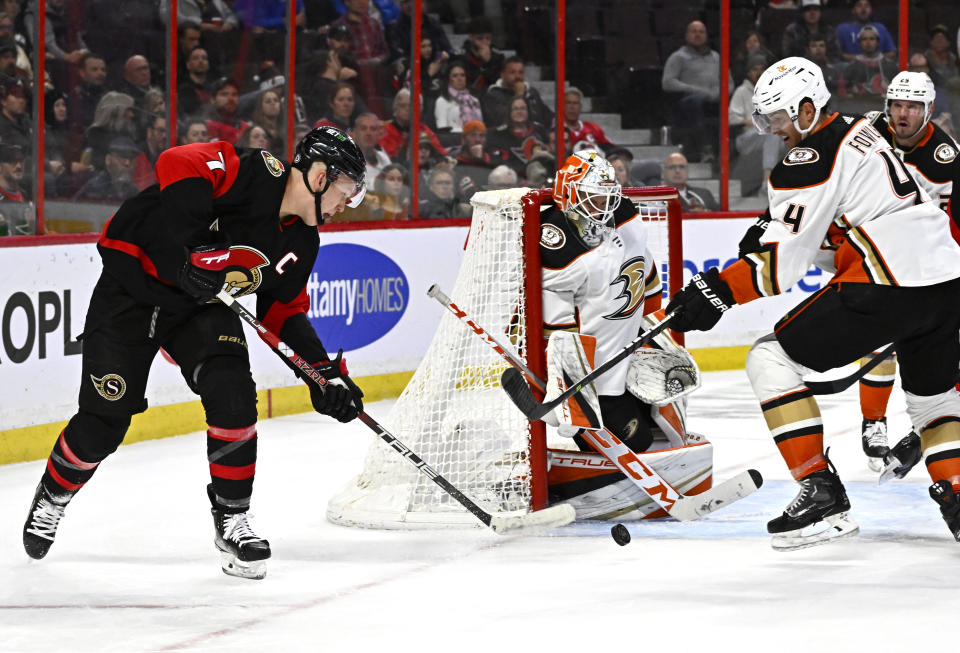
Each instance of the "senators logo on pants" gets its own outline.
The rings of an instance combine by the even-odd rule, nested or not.
[[[90,377],[96,389],[100,396],[109,401],[116,401],[123,397],[126,389],[126,384],[123,378],[116,374],[108,374],[99,378],[91,374]]]

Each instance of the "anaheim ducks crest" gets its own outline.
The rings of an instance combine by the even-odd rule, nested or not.
[[[644,304],[645,274],[645,260],[643,256],[632,258],[622,264],[618,275],[610,285],[622,283],[623,287],[616,299],[625,299],[625,303],[616,311],[603,317],[607,319],[629,319]]]
[[[90,377],[99,395],[109,401],[114,401],[118,400],[124,396],[126,388],[126,382],[120,375],[111,373],[99,378],[91,374]]]
[[[954,145],[947,143],[941,143],[936,149],[934,153],[934,157],[938,163],[948,164],[954,161],[957,156],[957,150]]]
[[[230,247],[229,263],[226,267],[226,282],[225,289],[227,293],[234,297],[247,295],[256,292],[262,281],[262,274],[261,269],[270,263],[269,259],[261,252],[253,247],[239,245]]]

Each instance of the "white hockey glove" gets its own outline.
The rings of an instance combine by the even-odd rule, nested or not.
[[[547,354],[548,379],[545,402],[558,396],[572,385],[593,371],[596,346],[596,338],[572,332],[556,331],[548,339]],[[544,419],[558,428],[559,436],[572,437],[582,429],[603,429],[597,390],[593,384],[588,384],[582,391],[560,404],[550,415],[553,419]]]

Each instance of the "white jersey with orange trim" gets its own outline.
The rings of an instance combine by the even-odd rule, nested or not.
[[[721,273],[738,303],[785,292],[805,275],[812,264],[835,273],[832,282],[853,282],[900,286],[927,286],[960,277],[960,248],[950,236],[949,218],[916,182],[909,170],[868,119],[835,113],[820,127],[790,151],[771,173],[768,185],[769,210],[772,220],[761,240],[761,249],[744,257]]]
[[[642,316],[660,308],[662,287],[657,267],[647,243],[647,230],[633,203],[625,198],[614,214],[615,230],[595,248],[590,248],[583,243],[576,229],[558,208],[551,207],[541,212],[541,235],[540,246],[543,286],[543,314],[545,337],[556,330],[577,331],[597,338],[596,365],[602,364],[637,336],[642,329]],[[624,393],[629,363],[628,358],[598,379],[597,388],[601,395],[617,396]]]
[[[910,148],[904,148],[897,143],[896,137],[885,115],[880,112],[872,112],[866,115],[904,162],[918,184],[936,201],[941,209],[946,210],[952,191],[954,172],[960,162],[957,158],[959,145],[941,128],[932,122],[926,125],[924,135],[916,145]]]

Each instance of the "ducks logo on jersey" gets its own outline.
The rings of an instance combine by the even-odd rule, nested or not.
[[[615,298],[626,300],[619,310],[604,316],[605,319],[629,319],[644,303],[645,297],[644,293],[645,285],[645,260],[643,256],[632,258],[623,263],[620,268],[619,274],[611,284],[623,283],[622,292]]]

